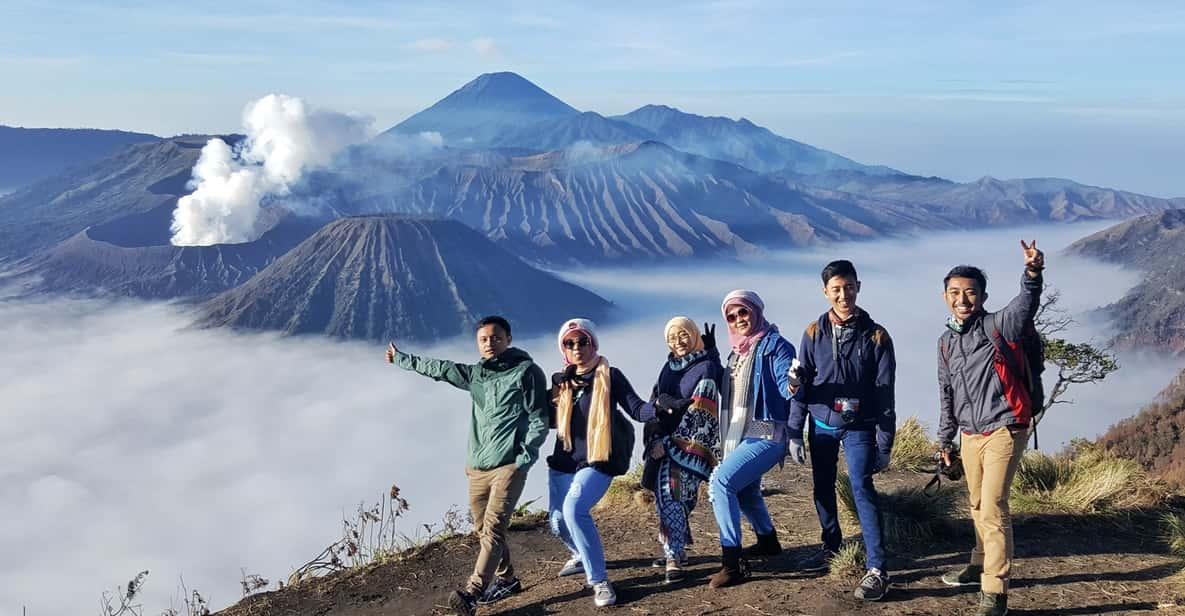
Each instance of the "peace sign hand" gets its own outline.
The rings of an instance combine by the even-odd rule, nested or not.
[[[1034,239],[1030,244],[1026,244],[1024,240],[1020,241],[1024,254],[1024,264],[1026,268],[1037,270],[1043,269],[1045,265],[1043,252],[1036,247],[1036,240]]]

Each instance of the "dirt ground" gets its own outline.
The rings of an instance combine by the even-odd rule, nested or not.
[[[824,615],[853,613],[907,615],[973,613],[974,588],[949,588],[939,581],[939,574],[966,561],[973,539],[970,520],[957,523],[958,530],[923,545],[892,546],[892,590],[882,602],[866,603],[852,597],[856,578],[840,580],[792,571],[792,562],[819,546],[819,528],[812,504],[809,469],[790,466],[766,475],[767,501],[786,552],[777,558],[753,562],[753,576],[746,584],[719,590],[708,589],[706,579],[720,567],[715,523],[705,498],[691,518],[695,539],[685,582],[666,586],[662,571],[649,565],[661,553],[653,511],[601,511],[598,522],[618,603],[614,608],[596,608],[582,576],[555,577],[567,551],[539,519],[518,525],[509,535],[515,566],[525,591],[496,604],[479,608],[479,615],[606,614],[671,614]],[[1009,614],[1185,614],[1185,574],[1156,539],[1156,517],[1135,515],[1118,520],[1087,516],[1035,515],[1015,519],[1016,558]],[[477,549],[475,539],[466,535],[432,545],[400,561],[311,580],[285,590],[254,595],[220,613],[229,616],[288,615],[401,616],[446,614],[446,594],[464,582],[472,568]],[[925,477],[908,473],[891,473],[877,480],[880,487],[925,482]]]

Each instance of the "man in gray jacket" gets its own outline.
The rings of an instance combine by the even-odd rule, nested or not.
[[[962,458],[977,541],[968,567],[942,575],[942,581],[951,586],[981,585],[977,616],[1001,616],[1007,613],[1007,595],[1013,551],[1013,538],[1008,502],[1011,482],[1028,440],[1034,407],[1022,375],[1007,367],[1024,363],[1020,343],[1026,329],[1032,328],[1043,285],[1044,256],[1033,240],[1031,246],[1022,241],[1025,268],[1019,295],[997,313],[986,313],[986,275],[978,268],[964,265],[953,268],[944,280],[944,298],[952,314],[938,344],[938,374],[941,407],[939,441],[944,462],[950,465],[955,436],[961,432]],[[997,357],[999,349],[1015,354],[1013,359]]]

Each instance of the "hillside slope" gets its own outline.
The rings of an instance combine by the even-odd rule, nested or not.
[[[618,606],[612,610],[595,608],[581,577],[554,577],[566,556],[561,542],[550,535],[543,521],[509,533],[514,564],[526,590],[499,603],[478,609],[480,616],[566,614],[697,614],[794,615],[883,614],[944,615],[970,613],[975,590],[945,587],[937,577],[946,570],[964,563],[973,541],[970,521],[963,520],[955,533],[924,545],[897,546],[893,572],[894,588],[884,602],[867,604],[851,597],[856,579],[838,580],[790,570],[790,563],[818,545],[819,528],[811,502],[810,470],[790,465],[766,475],[767,501],[786,552],[778,558],[755,562],[752,580],[734,588],[708,590],[707,577],[719,568],[717,534],[706,497],[691,518],[695,543],[690,549],[688,579],[679,585],[664,585],[662,570],[649,567],[659,550],[654,513],[648,509],[605,511],[597,513],[612,580],[618,593]],[[1139,532],[1140,525],[1154,523],[1149,519],[1134,519],[1122,529],[1088,517],[1045,515],[1018,517],[1016,524],[1017,565],[1010,605],[1015,614],[1115,614],[1139,612],[1180,613],[1185,609],[1185,590],[1172,577],[1179,567],[1148,534]],[[302,582],[280,591],[256,594],[219,613],[225,616],[318,615],[359,616],[444,614],[446,594],[469,576],[477,549],[474,539],[465,535],[434,544],[398,560]],[[926,477],[893,471],[877,480],[881,488],[921,484]]]
[[[1120,348],[1153,348],[1177,354],[1185,353],[1185,256],[1185,210],[1175,209],[1139,217],[1111,227],[1075,242],[1065,249],[1065,253],[1089,257],[1144,271],[1144,279],[1123,297],[1103,310],[1115,324],[1117,331],[1114,341]]]
[[[1185,370],[1184,369],[1160,395],[1156,401],[1146,406],[1136,415],[1120,422],[1107,431],[1100,440],[1105,447],[1119,455],[1134,459],[1158,477],[1185,488]]]

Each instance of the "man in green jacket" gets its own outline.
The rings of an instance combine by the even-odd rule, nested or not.
[[[512,340],[510,324],[499,315],[482,318],[477,327],[476,340],[481,359],[477,364],[462,364],[400,352],[393,341],[387,350],[387,362],[470,392],[472,401],[467,452],[466,472],[469,482],[469,498],[475,533],[480,539],[480,550],[475,568],[464,590],[455,591],[449,598],[450,607],[466,616],[474,614],[478,604],[491,603],[522,590],[521,582],[515,577],[506,540],[506,529],[525,484],[528,471],[538,458],[538,451],[547,436],[549,407],[546,376],[526,352],[510,346]]]

